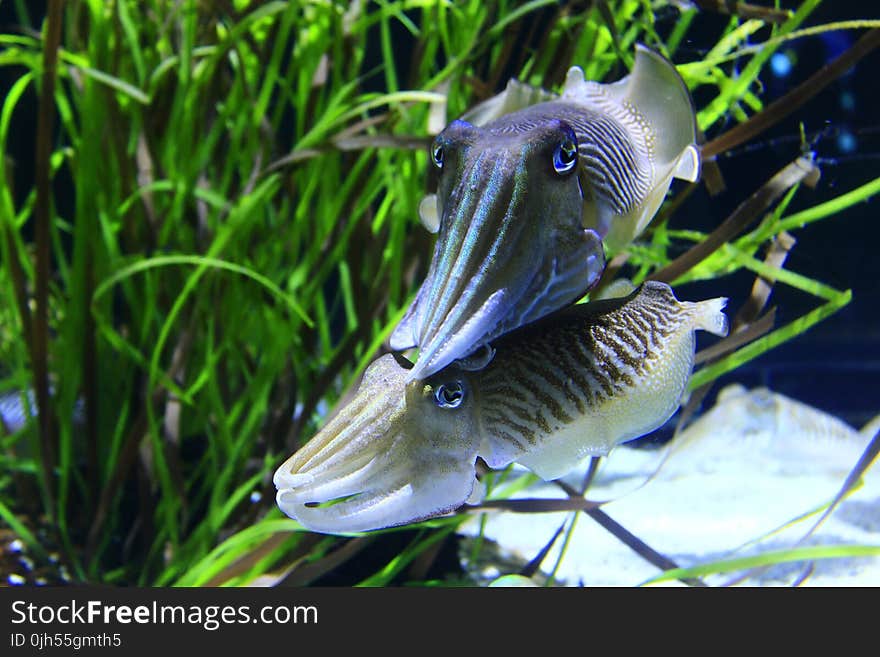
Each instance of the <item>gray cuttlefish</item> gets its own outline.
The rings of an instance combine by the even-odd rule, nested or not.
[[[604,246],[617,249],[637,236],[658,210],[673,177],[696,181],[701,163],[695,143],[695,114],[688,90],[672,64],[657,53],[639,45],[631,74],[612,84],[585,81],[582,69],[571,67],[559,97],[512,80],[503,93],[479,105],[446,127],[435,139],[430,156],[440,173],[437,193],[426,198],[419,209],[423,222],[438,235],[428,272],[409,309],[391,337],[390,346],[395,351],[418,347],[419,353],[409,379],[422,379],[463,358],[462,367],[482,368],[491,356],[490,340],[577,301],[599,280],[605,266]]]
[[[411,380],[404,358],[388,354],[371,363],[354,395],[319,432],[278,469],[274,477],[279,508],[309,529],[329,533],[358,532],[399,525],[444,514],[481,497],[482,486],[476,478],[475,460],[480,456],[490,468],[501,468],[516,461],[547,481],[564,475],[587,456],[607,454],[616,444],[644,435],[664,423],[677,409],[693,368],[696,329],[722,335],[728,331],[724,297],[700,302],[679,302],[667,284],[647,281],[628,296],[574,305],[497,339],[495,357],[481,370],[469,370],[454,364],[423,380]]]

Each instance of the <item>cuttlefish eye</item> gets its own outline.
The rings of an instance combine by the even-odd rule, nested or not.
[[[465,393],[463,385],[461,381],[453,381],[448,383],[438,385],[434,393],[434,398],[437,405],[441,408],[457,408],[464,400]]]
[[[555,171],[560,174],[564,174],[573,170],[577,162],[578,153],[575,141],[570,137],[566,135],[553,152],[553,166]]]
[[[439,169],[442,169],[444,156],[443,148],[440,144],[435,142],[432,149],[432,157],[434,165]]]

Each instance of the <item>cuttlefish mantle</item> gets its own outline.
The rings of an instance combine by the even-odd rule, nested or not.
[[[665,422],[677,408],[692,370],[696,329],[726,334],[725,298],[694,303],[678,301],[667,284],[649,281],[627,297],[576,305],[498,339],[494,358],[480,371],[451,366],[424,380],[414,380],[391,353],[375,361],[367,370],[353,398],[317,434],[278,469],[274,477],[279,508],[309,529],[329,533],[357,532],[396,526],[444,514],[481,497],[482,488],[476,478],[475,461],[479,455],[493,469],[518,461],[546,480],[561,477],[588,456],[607,454],[616,444],[641,436]]]
[[[672,64],[657,53],[639,45],[631,74],[611,85],[586,81],[580,67],[571,68],[560,96],[512,81],[506,90],[453,122],[435,138],[430,155],[439,172],[437,193],[426,198],[419,207],[423,223],[438,235],[428,273],[404,318],[390,338],[392,350],[420,348],[410,379],[424,378],[486,346],[497,337],[575,302],[593,287],[605,269],[605,247],[617,250],[641,233],[662,202],[673,177],[696,181],[699,171],[695,116],[688,90]]]

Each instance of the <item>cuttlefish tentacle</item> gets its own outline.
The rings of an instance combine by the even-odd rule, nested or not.
[[[440,172],[438,191],[420,204],[421,221],[438,236],[428,274],[407,313],[389,342],[395,351],[419,346],[419,355],[409,378],[425,378],[502,335],[576,301],[597,282],[604,268],[604,246],[617,249],[639,234],[658,209],[674,176],[695,181],[699,173],[694,114],[688,91],[671,62],[639,45],[632,74],[613,84],[584,81],[582,69],[571,68],[560,97],[517,83],[449,125],[435,140],[431,155]]]
[[[459,430],[450,432],[444,441],[420,440],[418,423],[427,420],[414,418],[411,409],[421,405],[411,397],[414,391],[407,389],[407,371],[389,354],[370,365],[355,395],[316,436],[285,462],[274,476],[278,507],[314,531],[339,532],[359,531],[413,521],[453,510],[472,494],[474,483],[475,434]],[[388,522],[396,518],[402,519],[400,523]]]
[[[312,530],[335,533],[354,532],[399,525],[446,513],[480,496],[474,462],[479,455],[494,469],[517,461],[546,479],[559,478],[586,456],[607,454],[614,445],[647,433],[667,420],[678,406],[694,362],[694,331],[703,329],[722,336],[727,330],[723,298],[696,303],[679,302],[665,283],[647,282],[628,296],[573,306],[496,340],[494,357],[483,369],[469,370],[453,364],[425,380],[412,380],[391,354],[378,359],[368,369],[352,400],[310,441],[279,468],[274,477],[280,509]]]

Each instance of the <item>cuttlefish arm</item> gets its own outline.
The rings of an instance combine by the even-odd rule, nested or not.
[[[403,320],[391,336],[390,345],[395,351],[419,346],[419,354],[410,378],[424,378],[490,344],[495,338],[576,301],[596,283],[604,268],[604,246],[618,248],[640,233],[661,203],[673,177],[697,180],[700,159],[695,146],[694,112],[687,89],[672,64],[656,53],[639,46],[632,74],[611,85],[585,81],[580,68],[571,68],[560,97],[517,83],[448,126],[435,140],[431,155],[440,172],[437,195],[426,198],[419,207],[422,221],[438,235],[428,274]]]
[[[279,468],[274,475],[278,505],[287,514],[311,530],[330,533],[355,532],[403,524],[447,513],[462,505],[474,493],[477,432],[465,417],[444,427],[447,418],[443,409],[420,398],[425,393],[419,385],[408,385],[408,371],[389,353],[369,366],[354,396],[328,423],[323,429]]]
[[[678,406],[693,366],[695,330],[701,329],[722,335],[727,329],[723,298],[696,303],[677,301],[668,285],[649,281],[627,297],[573,306],[543,321],[507,335],[497,342],[495,358],[479,372],[453,365],[425,380],[410,380],[407,370],[391,354],[378,359],[368,369],[354,397],[318,434],[279,468],[274,477],[279,508],[311,530],[333,533],[357,532],[404,524],[450,512],[468,501],[478,500],[482,489],[476,479],[475,460],[479,456],[496,469],[517,461],[547,480],[564,475],[588,455],[605,455],[615,445],[647,433],[667,420]]]
[[[604,268],[604,251],[597,233],[581,225],[583,194],[577,171],[576,137],[570,125],[557,119],[548,117],[522,131],[495,131],[477,128],[462,121],[453,122],[437,138],[432,156],[442,168],[439,182],[440,204],[439,233],[429,270],[415,300],[390,339],[391,349],[400,350],[419,345],[419,357],[409,375],[411,379],[422,379],[488,344],[492,339],[575,301],[597,282]]]

